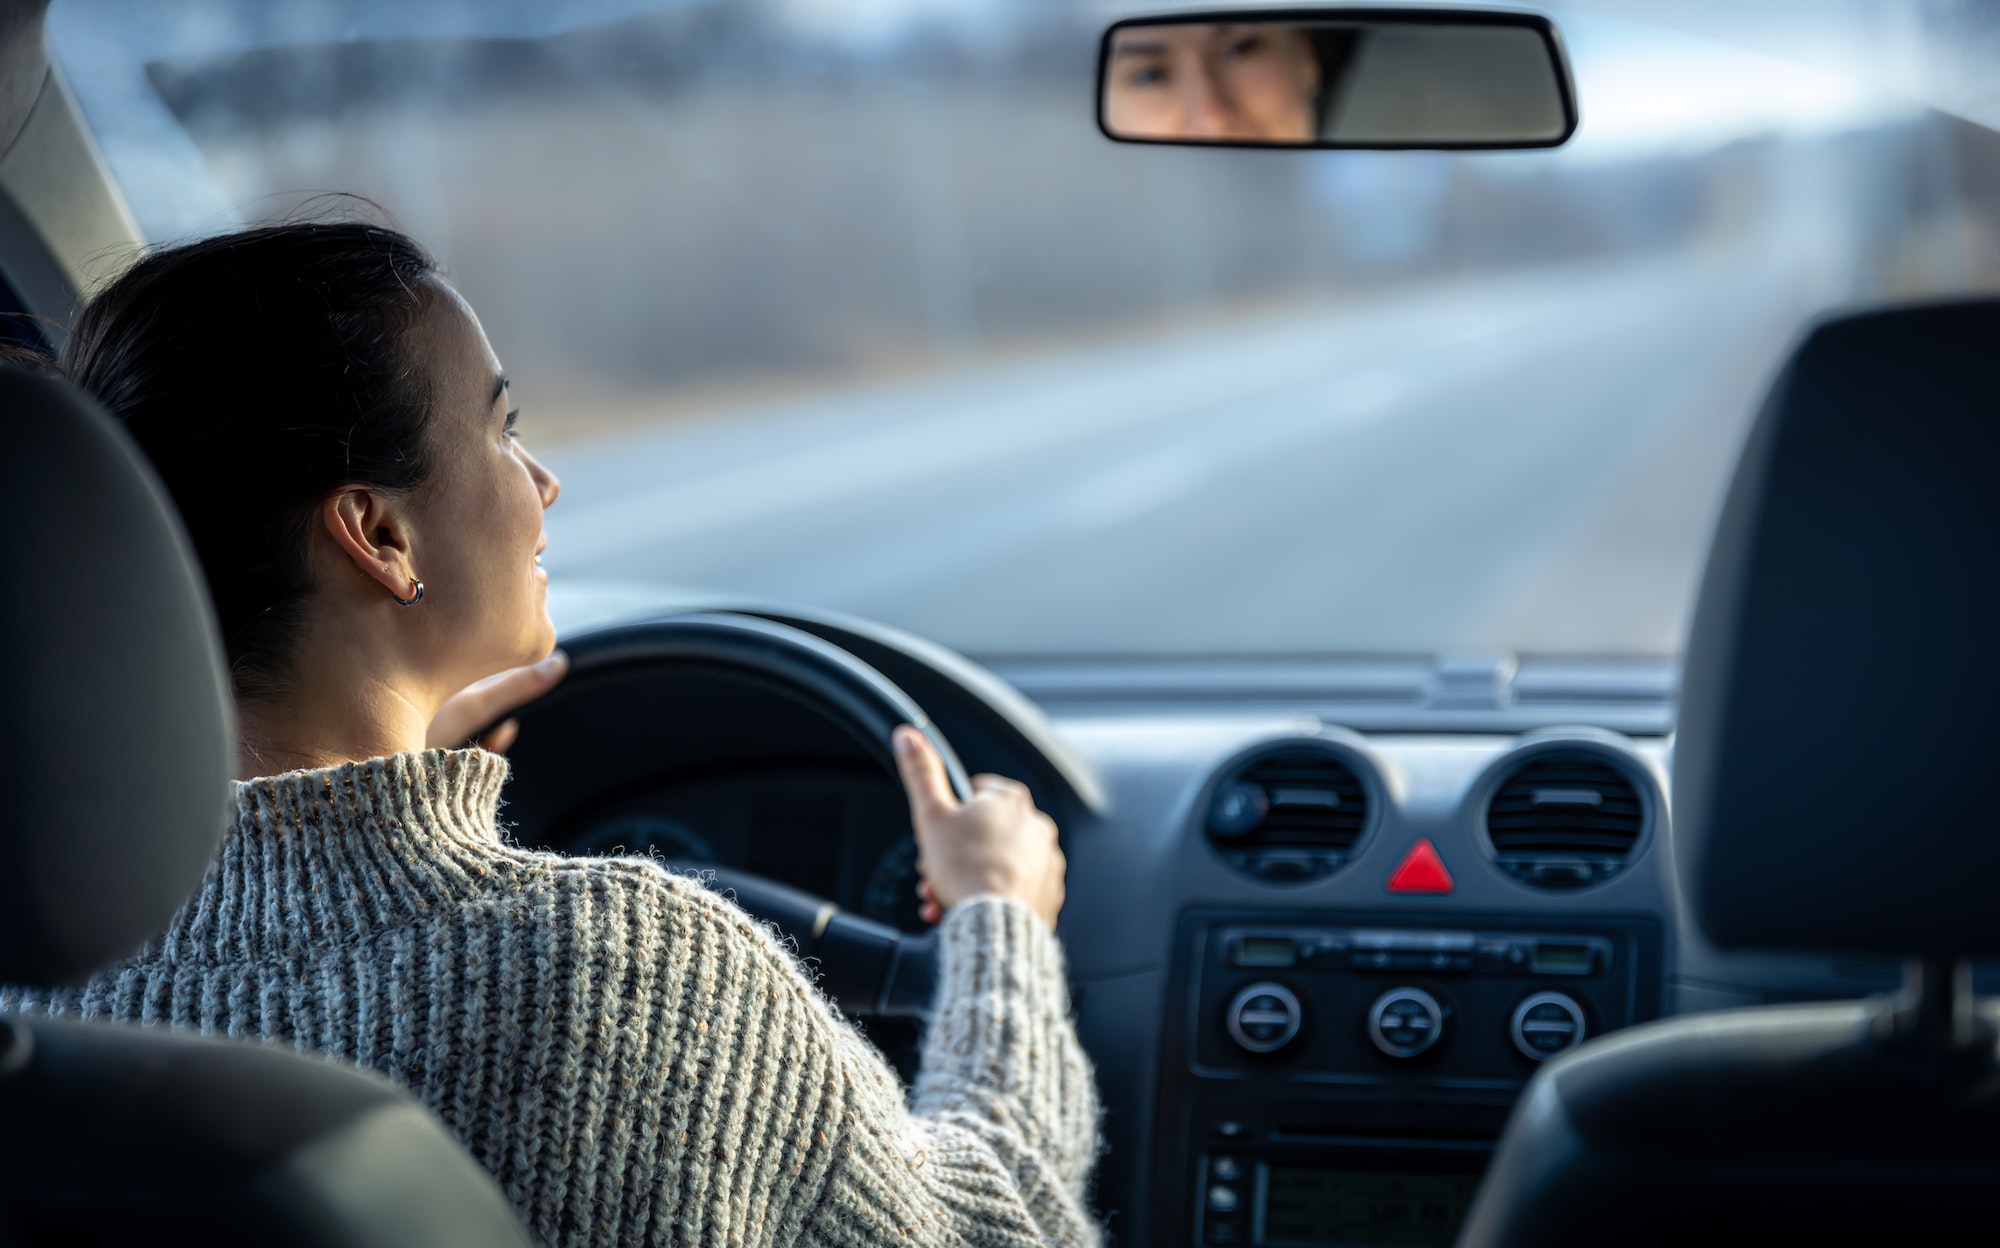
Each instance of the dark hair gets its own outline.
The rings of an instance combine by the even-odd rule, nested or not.
[[[429,480],[425,438],[430,390],[402,344],[426,298],[420,284],[438,269],[424,248],[398,231],[369,223],[336,222],[263,226],[146,254],[88,303],[60,358],[61,371],[110,410],[143,449],[171,493],[192,538],[213,596],[238,695],[268,693],[286,686],[311,584],[308,542],[316,506],[348,483],[407,493]]]

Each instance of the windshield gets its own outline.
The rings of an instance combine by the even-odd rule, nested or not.
[[[1116,146],[1096,131],[1092,110],[1097,37],[1114,13],[1052,0],[439,1],[60,0],[50,39],[139,221],[161,241],[310,210],[324,191],[361,193],[433,249],[482,317],[523,402],[522,433],[565,480],[546,557],[557,595],[706,589],[859,613],[981,655],[1517,653],[1670,657],[1680,648],[1707,538],[1748,420],[1800,327],[1827,308],[1994,284],[2000,140],[1992,132],[1799,65],[1644,24],[1556,12],[1573,57],[1583,124],[1567,149],[1530,153],[1298,153]]]

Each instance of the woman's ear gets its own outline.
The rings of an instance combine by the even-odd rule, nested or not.
[[[321,522],[338,547],[362,573],[375,580],[398,599],[411,598],[417,578],[411,555],[411,536],[403,509],[378,491],[354,486],[328,497],[319,508]]]

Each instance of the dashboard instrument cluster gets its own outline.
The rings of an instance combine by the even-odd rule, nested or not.
[[[650,855],[681,871],[723,866],[753,873],[828,899],[846,909],[912,933],[928,930],[918,915],[916,850],[903,793],[894,781],[875,769],[819,767],[744,769],[665,782],[580,814],[550,839],[566,853]]]

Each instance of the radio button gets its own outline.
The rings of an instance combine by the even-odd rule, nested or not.
[[[1581,1006],[1566,993],[1544,992],[1532,995],[1521,1002],[1511,1020],[1510,1033],[1517,1050],[1530,1060],[1539,1062],[1566,1051],[1582,1042],[1586,1034],[1586,1024]]]
[[[1244,988],[1231,1001],[1225,1015],[1225,1025],[1232,1039],[1244,1049],[1254,1053],[1270,1053],[1284,1047],[1296,1037],[1302,1022],[1302,1008],[1296,996],[1282,985],[1263,981]]]
[[[1433,1047],[1442,1036],[1445,1021],[1442,1008],[1432,995],[1418,987],[1403,987],[1390,990],[1377,999],[1370,1010],[1367,1022],[1369,1037],[1376,1047],[1386,1055],[1401,1059],[1413,1058]]]
[[[1506,966],[1509,950],[1509,943],[1503,940],[1483,940],[1478,943],[1476,951],[1476,970],[1489,972],[1502,970]]]

